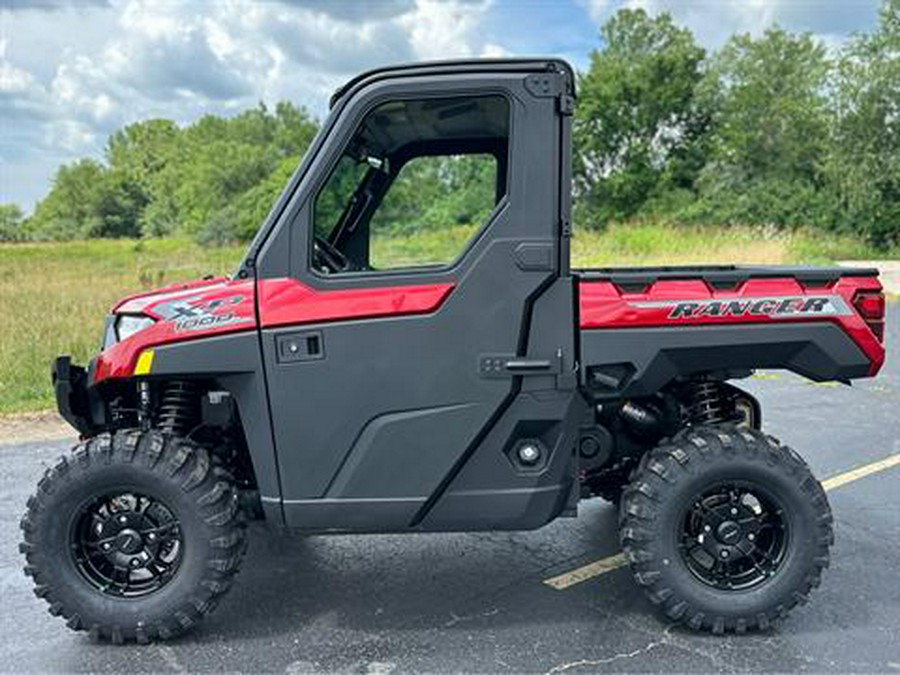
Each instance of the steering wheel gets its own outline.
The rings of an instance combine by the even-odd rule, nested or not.
[[[349,260],[342,252],[323,237],[315,235],[313,248],[315,259],[321,271],[328,273],[337,273],[349,271],[351,268],[351,264]]]

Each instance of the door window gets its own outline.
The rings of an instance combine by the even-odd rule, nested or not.
[[[488,221],[507,191],[508,101],[501,95],[396,101],[378,105],[363,120],[316,197],[314,209],[312,265],[318,272],[329,274],[446,266],[458,259]]]

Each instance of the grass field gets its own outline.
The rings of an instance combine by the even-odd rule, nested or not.
[[[105,315],[114,301],[126,294],[208,274],[226,274],[234,269],[245,247],[202,248],[191,242],[177,240],[119,241],[0,245],[0,413],[36,410],[53,406],[48,369],[53,356],[67,352],[83,364],[97,351]],[[573,242],[573,267],[706,263],[758,263],[762,264],[827,263],[837,259],[900,258],[900,251],[875,253],[855,240],[802,234],[774,234],[747,228],[718,229],[674,227],[650,224],[612,226],[603,232],[578,232]],[[440,259],[443,246],[467,239],[472,229],[462,226],[441,234],[429,233],[408,237],[373,241],[372,256],[382,265],[421,258],[423,250]]]

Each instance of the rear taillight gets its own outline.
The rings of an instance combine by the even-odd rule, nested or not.
[[[884,294],[880,291],[859,291],[854,298],[853,303],[855,308],[880,342],[884,342],[885,312],[885,299]]]

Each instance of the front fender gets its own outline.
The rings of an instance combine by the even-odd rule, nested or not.
[[[187,378],[213,381],[220,388],[233,396],[238,409],[250,457],[267,521],[277,523],[284,522],[281,507],[281,489],[277,471],[277,459],[272,436],[266,385],[262,366],[258,332],[250,331],[163,345],[154,347],[154,356],[147,376],[150,380],[181,379]]]

